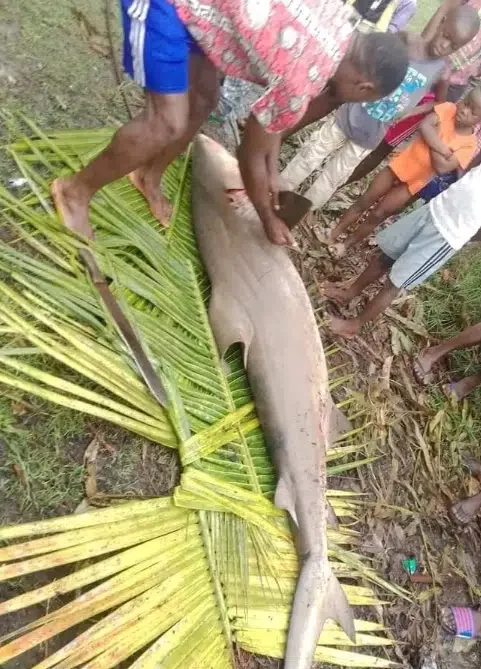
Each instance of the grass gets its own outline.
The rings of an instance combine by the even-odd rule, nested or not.
[[[27,404],[21,400],[1,396],[0,401],[0,447],[1,455],[0,478],[1,518],[3,522],[12,521],[12,517],[50,516],[72,511],[83,497],[84,470],[82,462],[86,430],[86,418],[80,414],[66,411],[29,399]]]
[[[428,284],[422,288],[419,294],[423,311],[423,318],[427,329],[434,341],[441,341],[454,336],[467,327],[481,321],[481,291],[479,281],[481,273],[481,250],[477,244],[457,254],[445,270],[436,274]],[[479,372],[481,368],[481,351],[479,347],[452,352],[447,361],[448,371],[442,375],[442,381],[453,380]],[[449,412],[449,418],[453,424],[453,430],[458,431],[458,437],[453,439],[468,444],[471,451],[481,457],[481,424],[479,420],[468,421],[462,407],[454,407]],[[481,414],[481,389],[477,388],[469,397],[470,414],[475,417]],[[431,393],[431,400],[435,409],[446,404],[445,399],[437,389]]]

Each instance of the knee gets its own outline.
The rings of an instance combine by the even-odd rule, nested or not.
[[[176,141],[182,138],[186,131],[188,126],[188,120],[187,109],[177,109],[167,108],[164,110],[158,110],[153,113],[148,113],[145,118],[146,132],[150,137],[153,145],[158,144],[163,146],[166,141],[171,142]]]
[[[190,100],[190,116],[196,118],[206,118],[216,107],[219,101],[219,86],[206,86],[204,89],[195,91]]]

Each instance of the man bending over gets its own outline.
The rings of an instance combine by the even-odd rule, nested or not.
[[[317,120],[341,102],[374,100],[388,94],[397,87],[405,75],[408,60],[406,46],[399,36],[392,34],[361,34],[355,31],[352,10],[339,0],[205,0],[121,0],[124,35],[124,68],[146,91],[146,109],[116,132],[107,148],[87,166],[73,176],[57,178],[52,185],[52,194],[63,223],[76,234],[88,238],[93,236],[88,214],[89,200],[103,186],[127,175],[147,200],[153,214],[162,225],[168,225],[171,210],[160,189],[160,180],[166,168],[187,146],[216,105],[221,73],[266,85],[267,91],[253,106],[239,151],[239,162],[246,190],[263,222],[267,236],[275,244],[290,244],[292,240],[289,230],[276,213],[277,165],[282,133],[300,123],[304,117]]]

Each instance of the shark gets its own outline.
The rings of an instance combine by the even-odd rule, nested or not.
[[[209,318],[221,358],[234,342],[242,345],[245,364],[257,411],[277,476],[274,504],[289,514],[294,533],[300,567],[290,616],[284,660],[284,669],[311,669],[320,633],[327,619],[336,620],[351,639],[355,639],[353,614],[344,592],[328,563],[327,528],[330,513],[326,495],[326,450],[348,426],[347,420],[334,403],[329,392],[326,360],[315,317],[306,289],[285,248],[274,245],[267,239],[260,219],[245,192],[237,161],[224,147],[205,135],[198,135],[194,142],[192,158],[192,206],[194,227],[200,253],[211,283]]]

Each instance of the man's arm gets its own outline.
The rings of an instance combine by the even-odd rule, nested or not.
[[[320,95],[311,100],[304,115],[296,125],[282,133],[282,138],[283,140],[305,127],[323,118],[341,105],[332,97],[327,88]]]
[[[271,242],[280,245],[292,245],[294,242],[293,238],[284,222],[276,215],[274,207],[277,203],[278,175],[277,168],[281,139],[280,134],[268,133],[252,113],[247,120],[241,143],[238,152],[239,166],[246,191],[264,225],[266,233]]]
[[[434,112],[426,117],[420,124],[419,129],[421,135],[429,148],[445,157],[446,161],[450,159],[452,155],[452,151],[440,138],[438,133],[439,119],[438,115]]]

